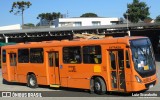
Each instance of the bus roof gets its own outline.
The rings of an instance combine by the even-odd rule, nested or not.
[[[57,41],[59,40],[49,41],[35,42],[19,43],[12,45],[2,46],[2,48],[7,48],[5,49],[10,48],[35,48],[33,47],[37,48],[51,46],[57,46],[55,47],[62,46],[70,46],[85,45],[95,45],[102,44],[106,44],[110,43],[111,44],[118,43],[122,43],[130,45],[129,44],[129,40],[131,40],[143,38],[148,38],[146,37],[130,37],[126,36],[124,37],[117,37],[115,38],[111,37],[107,37],[100,39],[77,39],[69,41],[70,40],[65,40]]]

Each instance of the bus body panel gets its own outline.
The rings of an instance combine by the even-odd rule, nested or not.
[[[133,69],[133,73],[135,73],[132,77],[132,91],[140,91],[146,89],[152,88],[152,85],[153,87],[156,83],[157,85],[157,77],[158,76],[154,75],[147,77],[143,78],[134,70]],[[136,74],[139,78],[140,76],[140,79],[143,81],[140,83],[138,83],[135,77]]]
[[[9,71],[6,63],[2,63],[2,67],[3,65],[2,70],[2,77],[7,80],[8,78],[8,72],[9,74],[8,70]]]
[[[104,71],[105,68],[102,67],[104,67],[103,65],[93,64],[83,64],[79,65],[78,63],[78,65],[72,64],[64,64],[63,66],[62,64],[61,72],[62,84],[60,85],[64,86],[76,88],[80,88],[89,89],[90,87],[90,79],[94,76],[99,76],[105,79],[106,79],[106,70]],[[94,67],[98,67],[96,66],[100,67],[100,71],[98,72],[95,71]],[[67,81],[68,84],[67,84],[64,82],[62,81]]]
[[[85,66],[82,64],[83,65],[77,64],[78,65],[72,64],[64,64],[62,65],[61,66],[61,70],[60,68],[61,73],[61,77],[66,77],[68,82],[68,87],[76,87],[85,88],[87,87],[88,89],[88,84],[85,83],[89,83],[88,78],[92,70],[90,66]],[[85,72],[89,71],[88,72],[88,73]],[[83,72],[82,70],[83,68]]]
[[[25,83],[27,82],[27,75],[28,73],[32,73],[36,76],[38,84],[47,85],[55,84],[64,87],[80,88],[85,89],[90,89],[90,84],[91,78],[97,77],[101,77],[104,81],[105,82],[107,91],[116,91],[127,92],[138,91],[146,89],[146,84],[149,84],[155,81],[154,85],[157,84],[157,79],[156,75],[151,76],[144,78],[140,77],[136,71],[135,71],[133,62],[132,57],[132,53],[129,47],[129,40],[128,36],[123,38],[112,38],[99,40],[77,41],[54,42],[54,41],[38,43],[19,44],[12,46],[6,46],[2,47],[2,50],[6,50],[7,53],[6,58],[6,63],[2,62],[2,72],[3,78],[7,80],[8,81],[13,81]],[[94,45],[98,46],[97,45],[101,47],[101,53],[102,63],[96,64],[90,64],[84,63],[82,58],[82,63],[76,64],[70,63],[66,63],[63,61],[64,57],[63,50],[64,47],[71,47],[80,46],[82,52],[82,50],[83,46],[96,46]],[[43,55],[44,59],[43,63],[18,63],[18,49],[22,49],[24,48],[43,48]],[[14,57],[16,57],[16,61],[17,61],[16,65],[12,66],[10,66],[10,62],[11,56],[15,61]],[[142,81],[142,83],[138,83],[135,77],[135,75],[139,76]],[[114,63],[113,65],[112,62],[113,56],[111,55],[114,55]],[[127,64],[128,63],[130,64],[129,68]],[[112,67],[115,63],[115,68]],[[137,39],[135,36],[133,39]],[[83,58],[83,54],[81,54],[82,56]],[[128,53],[128,57],[126,56]]]

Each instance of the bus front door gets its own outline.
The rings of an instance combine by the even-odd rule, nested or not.
[[[10,69],[9,67],[10,71],[10,79],[11,81],[15,81],[16,79],[16,72],[17,62],[17,58],[16,53],[9,53],[9,63]]]
[[[111,82],[110,80],[111,84],[111,89],[114,91],[124,91],[126,87],[125,84],[125,79],[124,64],[124,51],[120,49],[121,50],[115,50],[109,51],[110,61],[110,76]]]
[[[48,56],[50,71],[50,73],[51,77],[50,75],[51,79],[51,83],[53,83],[55,85],[59,85],[60,83],[60,77],[59,73],[60,75],[59,70],[59,53],[56,51],[52,51],[54,52],[48,52]]]

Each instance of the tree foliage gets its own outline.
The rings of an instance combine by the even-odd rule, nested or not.
[[[129,4],[127,4],[127,8],[128,8],[126,12],[123,14],[125,19],[127,19],[127,14],[128,16],[128,20],[134,23],[136,23],[141,20],[141,21],[145,21],[143,20],[145,19],[150,15],[149,10],[149,8],[145,2],[141,2],[138,0],[133,0],[133,3]]]
[[[22,15],[22,26],[24,24],[24,20],[23,17],[24,11],[30,7],[32,5],[31,2],[27,1],[28,2],[22,1],[16,1],[18,2],[13,2],[11,10],[9,12],[14,14],[15,15],[20,15],[18,14]]]
[[[84,14],[83,14],[79,17],[98,17],[98,15],[94,13],[86,13]]]
[[[160,22],[160,15],[158,15],[155,20],[156,22]]]
[[[61,13],[59,11],[58,13],[54,12],[52,13],[42,13],[38,15],[37,19],[43,20],[44,19],[50,21],[51,21],[57,18],[62,18],[63,17]]]

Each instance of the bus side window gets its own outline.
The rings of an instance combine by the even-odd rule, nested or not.
[[[76,64],[81,63],[81,47],[79,46],[76,46],[72,47],[64,47],[63,50],[63,62],[65,63],[67,63],[70,64],[68,63],[72,64],[70,63]]]
[[[52,67],[53,67],[54,63],[53,65],[53,52],[49,52],[48,54],[49,66]]]
[[[127,50],[126,52],[126,67],[129,68],[130,68],[129,55]]]
[[[83,49],[83,62],[87,64],[100,64],[102,61],[101,47],[102,46],[97,45],[95,46],[84,46]]]
[[[17,65],[16,58],[16,53],[11,53],[9,54],[10,60],[10,66],[16,66]]]
[[[111,67],[112,70],[116,69],[116,66],[115,55],[111,50],[109,53],[110,55]]]
[[[57,52],[49,52],[48,55],[49,66],[51,67],[56,66],[54,67],[59,67],[59,53]]]
[[[3,63],[6,63],[6,50],[3,50],[2,53],[2,57]]]
[[[118,55],[119,67],[120,70],[124,70],[124,51],[123,50],[119,50],[118,53]]]
[[[55,57],[55,63],[56,67],[59,67],[59,54],[60,53],[56,52]]]
[[[21,63],[29,63],[29,49],[18,49],[18,62]]]
[[[43,48],[31,48],[30,51],[30,62],[33,63],[43,63],[44,61],[44,59]]]

